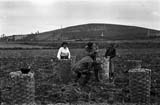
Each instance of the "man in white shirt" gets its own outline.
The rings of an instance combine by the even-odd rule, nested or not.
[[[70,59],[71,57],[71,56],[68,46],[67,48],[68,43],[67,42],[63,42],[61,46],[58,51],[57,56],[57,57],[59,60],[64,59]]]

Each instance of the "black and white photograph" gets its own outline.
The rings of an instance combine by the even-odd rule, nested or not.
[[[160,0],[0,0],[0,105],[160,105]]]

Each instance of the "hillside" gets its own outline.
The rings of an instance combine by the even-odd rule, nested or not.
[[[156,38],[160,36],[160,31],[156,30],[139,27],[133,26],[120,25],[112,24],[82,24],[84,25],[80,25],[68,27],[61,29],[51,31],[35,34],[31,34],[26,36],[23,40],[28,41],[34,40],[43,41],[64,40],[103,40],[132,40],[143,39],[147,39]]]

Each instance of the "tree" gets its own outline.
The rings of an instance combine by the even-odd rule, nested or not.
[[[4,38],[5,36],[5,34],[3,34],[2,33],[1,38]]]

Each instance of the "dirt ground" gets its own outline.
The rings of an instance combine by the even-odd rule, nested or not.
[[[77,86],[65,85],[58,85],[54,83],[58,80],[56,80],[56,76],[52,75],[57,72],[55,72],[57,66],[57,62],[51,62],[51,58],[55,60],[57,51],[52,49],[50,50],[1,50],[0,53],[0,59],[1,57],[0,64],[1,64],[0,73],[1,80],[3,79],[6,80],[6,81],[1,82],[2,98],[3,103],[4,101],[4,105],[6,105],[5,102],[9,103],[10,99],[10,97],[8,97],[10,88],[9,84],[7,82],[7,78],[9,72],[15,71],[19,70],[20,65],[20,62],[33,63],[32,71],[34,71],[36,75],[36,81],[38,81],[36,87],[36,102],[40,105],[72,105],[70,104],[77,105],[131,105],[136,105],[138,104],[134,104],[128,103],[129,99],[128,94],[130,94],[126,92],[128,84],[128,79],[127,74],[126,72],[131,68],[126,66],[126,60],[142,60],[142,66],[143,68],[147,68],[152,70],[152,85],[151,89],[152,101],[156,105],[160,105],[155,103],[157,100],[157,91],[159,91],[159,88],[154,87],[159,83],[154,81],[159,79],[158,73],[159,74],[160,74],[159,70],[160,62],[160,50],[158,49],[117,49],[117,56],[115,60],[115,82],[116,88],[121,89],[125,92],[123,92],[118,94],[115,99],[109,98],[113,96],[111,96],[110,90],[113,90],[113,87],[109,85],[99,84],[99,85],[91,83],[85,90],[82,89]],[[78,61],[83,55],[83,50],[81,49],[71,49],[71,52],[72,56],[76,56]],[[104,55],[105,50],[101,48],[100,52],[100,56]],[[68,101],[68,97],[73,100],[69,102]],[[60,94],[65,96],[56,96]],[[108,90],[108,91],[104,88],[105,86]],[[74,94],[76,90],[77,94]],[[70,96],[66,96],[68,93]],[[65,91],[61,90],[65,89]],[[53,103],[55,104],[50,104]],[[11,104],[6,104],[9,105]]]

